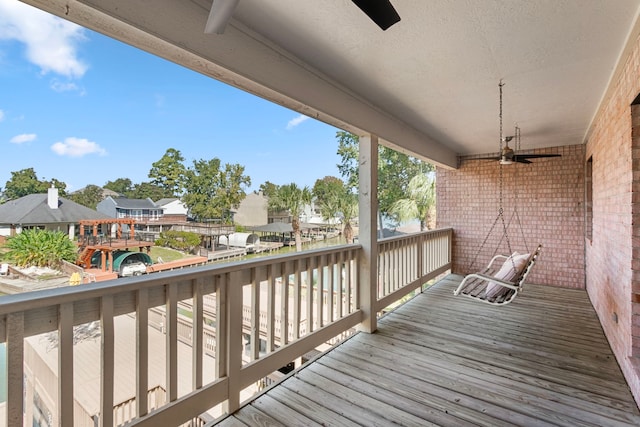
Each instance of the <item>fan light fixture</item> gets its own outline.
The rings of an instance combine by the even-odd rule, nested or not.
[[[223,34],[226,27],[233,14],[233,13],[239,2],[239,0],[213,0],[204,32],[208,34]]]

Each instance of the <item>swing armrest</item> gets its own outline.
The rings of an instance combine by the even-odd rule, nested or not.
[[[506,261],[509,257],[510,256],[500,255],[495,255],[490,261],[484,271],[488,271],[488,270],[492,269],[493,263],[498,260]]]

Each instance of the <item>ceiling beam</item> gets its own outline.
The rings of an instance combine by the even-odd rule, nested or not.
[[[150,13],[145,2],[130,0],[22,0],[29,4],[146,51],[331,125],[358,134],[376,134],[380,139],[380,143],[443,166],[453,168],[457,167],[457,155],[452,149],[409,126],[399,118],[386,113],[382,107],[371,105],[366,99],[366,94],[356,94],[331,79],[234,20],[229,23],[223,35],[204,33],[210,5],[202,2],[177,2],[173,0],[154,0],[154,13]]]

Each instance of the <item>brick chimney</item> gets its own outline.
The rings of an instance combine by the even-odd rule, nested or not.
[[[48,205],[50,209],[58,209],[58,205],[59,201],[58,196],[58,189],[54,187],[53,183],[52,185],[48,190]]]

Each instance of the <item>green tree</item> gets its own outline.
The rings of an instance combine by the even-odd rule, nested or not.
[[[349,132],[342,131],[338,131],[336,135],[338,142],[338,149],[337,153],[340,157],[341,161],[337,166],[341,175],[346,181],[346,186],[353,191],[358,191],[359,162],[358,164],[359,148],[359,137]]]
[[[39,180],[35,171],[32,167],[18,171],[11,172],[11,178],[6,182],[4,194],[8,200],[12,200],[31,194],[46,193],[50,185],[48,182]]]
[[[311,203],[312,193],[308,187],[300,188],[294,183],[283,185],[278,187],[274,195],[270,197],[268,203],[271,210],[284,210],[289,212],[292,217],[292,227],[296,244],[296,250],[301,252],[300,216],[305,205]]]
[[[21,233],[9,238],[5,246],[10,249],[6,256],[19,266],[58,267],[63,260],[70,262],[75,262],[77,254],[77,248],[67,235],[59,231],[55,231],[36,229],[25,229]]]
[[[378,200],[380,213],[388,218],[395,218],[390,209],[396,201],[407,197],[407,190],[410,179],[419,173],[426,173],[434,170],[433,165],[383,146],[378,145]],[[357,136],[347,132],[339,131],[336,136],[339,144],[338,153],[342,161],[337,165],[339,171],[350,189],[358,189],[358,175],[359,171],[358,164],[359,140]]]
[[[276,192],[278,187],[276,184],[269,182],[271,181],[267,181],[259,186],[259,191],[261,191],[265,197],[269,198],[273,196]]]
[[[132,199],[144,199],[148,198],[154,201],[156,201],[162,198],[169,196],[164,188],[158,186],[149,182],[143,182],[138,184],[133,185],[133,188],[124,194],[125,197]]]
[[[71,200],[77,203],[92,209],[96,209],[97,205],[102,199],[103,189],[96,185],[90,184],[80,191],[74,193],[69,196]]]
[[[172,148],[169,148],[159,161],[154,162],[148,176],[153,184],[164,189],[165,193],[168,197],[177,197],[181,195],[183,191],[186,169],[183,162],[185,160],[180,151]]]
[[[342,218],[343,233],[346,243],[353,243],[354,233],[352,225],[352,221],[358,214],[359,205],[358,202],[358,195],[345,188],[338,200],[338,208]]]
[[[340,202],[344,193],[348,191],[345,187],[343,181],[338,178],[331,176],[327,176],[323,178],[316,180],[312,192],[315,199],[315,202],[320,210],[322,216],[325,221],[329,222],[337,217],[340,212]]]
[[[391,211],[394,214],[402,221],[417,219],[420,221],[420,227],[421,231],[428,229],[435,209],[435,181],[426,174],[421,173],[413,177],[410,181],[408,187],[408,197],[403,199],[397,200],[393,205]]]
[[[121,195],[125,195],[131,191],[133,187],[132,181],[128,178],[119,178],[113,181],[108,181],[103,187],[103,188],[111,190]]]
[[[195,218],[201,221],[215,219],[219,219],[225,222],[231,222],[231,209],[237,209],[240,203],[246,196],[244,187],[251,185],[250,177],[244,174],[244,166],[237,164],[226,164],[222,168],[220,159],[214,158],[210,160],[194,160],[192,168],[188,168],[185,175],[185,193],[182,200]]]

